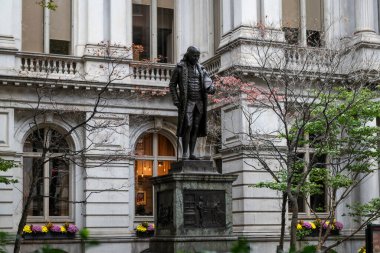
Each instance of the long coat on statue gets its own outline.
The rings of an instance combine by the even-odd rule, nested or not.
[[[171,79],[169,85],[171,96],[172,94],[173,103],[179,103],[178,112],[177,137],[183,137],[185,133],[185,120],[188,97],[187,95],[188,89],[187,87],[188,83],[188,70],[186,62],[182,59],[176,66],[172,74]],[[197,67],[200,74],[200,80],[202,97],[203,105],[203,112],[201,121],[199,127],[198,133],[197,137],[203,137],[207,135],[207,92],[205,86],[205,77],[208,77],[204,67],[197,63]]]

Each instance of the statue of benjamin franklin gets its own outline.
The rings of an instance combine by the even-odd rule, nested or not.
[[[207,135],[207,94],[215,94],[215,89],[210,78],[202,65],[198,63],[200,56],[200,52],[195,46],[190,46],[183,58],[176,66],[172,74],[169,86],[174,105],[178,108],[178,115],[177,136],[182,138],[183,154],[181,159],[199,160],[194,154],[196,143],[198,137],[203,137]],[[187,153],[189,149],[190,154]]]

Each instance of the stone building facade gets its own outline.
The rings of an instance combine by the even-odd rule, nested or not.
[[[154,222],[154,197],[150,177],[167,174],[173,161],[182,153],[175,136],[177,112],[165,90],[168,86],[171,71],[190,45],[196,45],[201,50],[201,60],[210,74],[228,74],[244,69],[244,75],[256,77],[248,47],[262,27],[271,31],[278,43],[303,45],[308,50],[322,50],[341,40],[363,45],[363,50],[377,54],[380,43],[379,28],[379,2],[374,0],[164,0],[55,0],[58,6],[55,11],[44,8],[30,0],[0,0],[0,157],[21,164],[3,175],[19,180],[15,185],[0,184],[0,231],[15,232],[20,218],[29,177],[33,171],[33,162],[42,155],[32,137],[37,128],[48,143],[55,136],[65,136],[59,146],[71,150],[81,150],[81,162],[62,163],[57,159],[44,164],[42,179],[36,190],[27,223],[42,224],[48,221],[57,223],[72,222],[80,228],[87,227],[102,244],[88,252],[140,252],[148,247],[148,242],[135,237],[135,226],[143,221]],[[249,159],[232,148],[243,144],[230,131],[245,131],[244,117],[238,107],[211,107],[222,112],[221,150],[215,152],[206,139],[199,141],[197,151],[198,156],[211,157],[222,172],[240,175],[233,187],[233,212],[234,234],[248,237],[254,252],[275,252],[280,224],[280,198],[278,193],[249,187],[253,183],[264,180],[267,176],[248,167]],[[112,122],[112,127],[103,128],[95,133],[84,126],[71,131],[72,127],[92,114],[96,96],[108,82],[104,69],[114,58],[104,58],[101,53],[108,42],[115,58],[123,54],[121,65],[123,78],[113,80],[106,90],[100,112],[93,117],[91,123],[100,125],[106,121]],[[360,202],[379,195],[379,177],[374,175],[356,196]],[[357,240],[350,241],[344,247],[345,252],[355,252],[364,239],[359,236]],[[79,240],[74,240],[63,245],[69,252],[79,252]],[[264,128],[276,120],[268,114],[257,126]],[[23,253],[40,246],[34,241],[25,241]],[[144,52],[136,50],[126,51],[132,44],[144,46]],[[39,97],[38,90],[49,90],[49,96]],[[301,216],[307,218],[311,211],[304,209]],[[350,220],[341,218],[350,230]],[[117,159],[104,160],[117,153]],[[315,40],[307,41],[311,34]],[[289,36],[289,31],[298,36]]]

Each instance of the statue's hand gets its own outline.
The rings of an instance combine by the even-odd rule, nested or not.
[[[213,95],[215,94],[215,88],[213,85],[211,86],[207,89],[207,93]]]

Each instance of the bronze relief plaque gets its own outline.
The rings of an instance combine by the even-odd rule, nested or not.
[[[226,228],[226,214],[225,191],[223,190],[184,190],[183,194],[184,198],[184,228]]]

